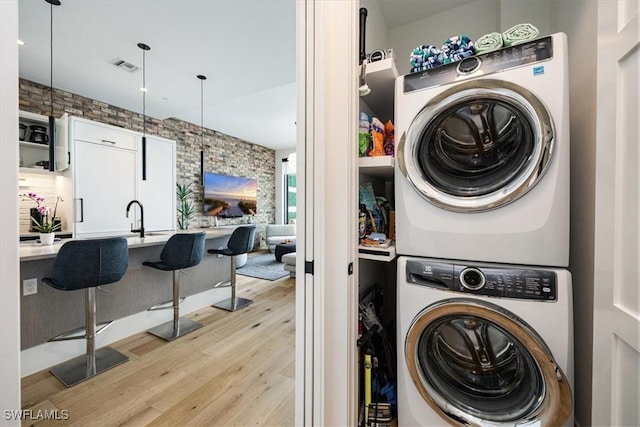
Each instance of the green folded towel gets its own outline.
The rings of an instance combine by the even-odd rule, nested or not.
[[[494,32],[492,33],[486,34],[476,40],[475,45],[475,50],[477,54],[489,52],[503,47],[503,38],[501,33]]]
[[[537,28],[531,24],[527,23],[522,23],[514,26],[502,34],[503,38],[503,42],[504,46],[509,46],[525,42],[534,39],[538,36],[539,32]]]

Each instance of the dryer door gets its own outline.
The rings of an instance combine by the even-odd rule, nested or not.
[[[534,186],[546,170],[551,159],[554,135],[551,118],[546,108],[534,94],[520,86],[502,80],[482,79],[459,84],[431,99],[414,119],[406,133],[402,135],[398,147],[398,164],[401,171],[420,195],[436,206],[456,212],[476,212],[498,208],[519,198]]]
[[[516,315],[494,304],[477,299],[456,298],[441,301],[426,308],[414,319],[405,341],[405,354],[407,366],[413,382],[424,399],[443,419],[454,425],[474,426],[487,425],[532,425],[553,426],[562,425],[570,415],[572,407],[572,395],[567,379],[544,342],[534,330]]]

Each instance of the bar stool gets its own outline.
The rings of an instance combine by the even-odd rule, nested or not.
[[[253,302],[252,300],[240,297],[236,297],[236,267],[235,256],[250,252],[253,248],[256,230],[256,225],[251,226],[245,226],[236,228],[229,239],[227,244],[227,248],[215,249],[209,249],[208,252],[212,254],[217,254],[229,256],[231,265],[231,276],[230,280],[220,282],[214,285],[214,288],[223,287],[231,287],[231,297],[213,305],[213,307],[220,308],[227,311],[234,311],[247,305]]]
[[[173,320],[166,322],[147,331],[161,338],[170,341],[202,327],[201,323],[179,316],[179,306],[185,298],[180,298],[180,270],[197,265],[201,262],[204,252],[206,232],[188,233],[175,234],[169,238],[162,250],[160,257],[161,261],[155,262],[144,261],[143,265],[160,270],[173,272],[173,296],[172,300],[154,306],[148,309],[149,311],[165,309],[173,309]]]
[[[86,339],[86,353],[51,368],[50,372],[68,387],[72,386],[129,360],[129,358],[110,347],[103,347],[95,351],[95,337],[114,321],[109,321],[96,325],[96,306],[95,289],[100,286],[118,282],[124,275],[128,266],[128,244],[125,238],[104,239],[70,241],[62,245],[55,259],[53,267],[53,277],[41,279],[48,285],[61,291],[85,290],[85,327],[66,332],[48,340],[49,342],[82,339]]]

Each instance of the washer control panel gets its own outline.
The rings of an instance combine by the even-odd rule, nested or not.
[[[406,263],[406,272],[407,282],[418,285],[476,295],[511,298],[551,301],[557,301],[557,277],[555,272],[549,270],[519,267],[515,266],[494,266],[483,264],[473,265],[455,264],[426,260],[410,260]]]
[[[438,66],[428,70],[404,75],[404,93],[409,93],[415,91],[443,85],[458,81],[462,77],[470,77],[480,69],[483,76],[516,68],[535,64],[553,58],[553,47],[551,35],[546,37],[474,56],[467,57],[461,61]]]

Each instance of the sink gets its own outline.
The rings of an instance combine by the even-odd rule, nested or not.
[[[145,232],[145,236],[163,236],[175,234],[174,233],[173,231],[154,231],[152,232]]]

